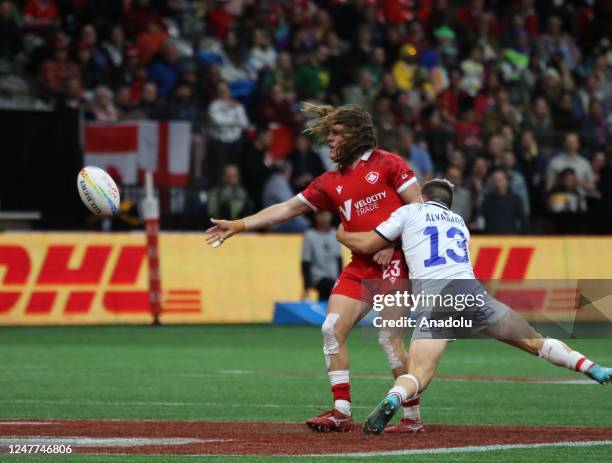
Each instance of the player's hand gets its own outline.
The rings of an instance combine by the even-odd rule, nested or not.
[[[216,224],[205,232],[205,238],[208,245],[212,245],[213,243],[218,242],[221,244],[227,239],[238,233],[244,231],[246,227],[244,220],[236,220],[232,221],[215,219],[211,219],[211,223]]]
[[[373,261],[385,268],[389,265],[392,259],[394,252],[394,247],[387,247],[377,252],[373,257]]]
[[[336,237],[339,242],[343,244],[344,244],[343,238],[344,236],[344,228],[342,222],[338,227],[336,233]]]

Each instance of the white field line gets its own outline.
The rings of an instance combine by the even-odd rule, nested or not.
[[[412,449],[389,451],[359,452],[352,453],[330,454],[301,455],[305,457],[353,457],[384,456],[398,456],[424,454],[440,454],[457,453],[484,452],[506,450],[529,449],[533,449],[553,447],[583,447],[612,445],[612,440],[598,440],[594,441],[573,441],[525,444],[503,444],[495,445],[473,446],[442,448],[420,449]]]
[[[477,446],[472,446],[445,448],[413,449],[390,451],[368,452],[329,454],[313,454],[291,455],[276,454],[264,455],[267,457],[288,457],[292,459],[309,458],[328,458],[332,457],[349,458],[388,456],[404,456],[424,454],[478,453],[483,452],[513,450],[547,448],[574,448],[612,445],[612,440],[598,440],[596,441],[572,441],[531,444],[508,444]],[[232,459],[239,457],[251,457],[257,455],[247,454],[182,454],[181,457],[226,457]],[[149,457],[168,456],[161,454],[148,454]],[[117,453],[112,455],[130,456],[134,454],[125,454]]]
[[[65,437],[35,436],[17,436],[13,437],[0,437],[0,446],[19,445],[68,445],[76,447],[123,447],[142,446],[173,445],[181,445],[205,443],[216,442],[228,442],[232,439],[219,439],[215,438],[211,439],[187,438],[125,438],[115,437],[107,438],[85,437]]]

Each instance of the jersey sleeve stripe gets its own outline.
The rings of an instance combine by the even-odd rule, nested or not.
[[[302,193],[298,193],[300,194],[297,194],[298,199],[299,199],[306,205],[311,208],[314,212],[318,212],[318,208],[316,207],[309,201],[304,197]]]
[[[417,177],[413,177],[407,181],[397,188],[396,192],[399,194],[411,185],[417,181]]]
[[[393,241],[389,239],[385,236],[377,229],[375,228],[373,231],[379,235],[379,236],[385,240],[390,243],[394,242]]]

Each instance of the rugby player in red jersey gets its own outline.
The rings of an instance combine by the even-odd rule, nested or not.
[[[336,108],[331,106],[319,106],[307,103],[302,110],[315,113],[319,116],[308,125],[307,132],[326,137],[336,168],[314,179],[304,191],[287,201],[271,206],[243,219],[231,221],[213,219],[214,226],[206,231],[207,244],[221,243],[237,233],[260,229],[284,222],[309,211],[325,210],[338,214],[346,231],[357,232],[370,231],[402,205],[421,201],[420,189],[412,171],[404,160],[397,155],[376,148],[376,136],[371,116],[361,108],[349,105]],[[312,430],[323,432],[352,430],[348,353],[346,343],[349,333],[370,307],[372,294],[362,291],[362,280],[382,280],[390,289],[397,280],[407,279],[407,271],[401,249],[392,246],[373,256],[369,256],[353,253],[351,261],[343,270],[335,285],[328,303],[328,313],[322,326],[324,354],[334,399],[334,408],[305,422]],[[380,331],[378,338],[396,378],[407,372],[406,358],[401,331]],[[418,432],[424,430],[419,414],[419,397],[404,404],[405,418],[395,427],[387,428],[387,432]]]

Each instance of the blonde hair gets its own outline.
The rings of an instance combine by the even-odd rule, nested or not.
[[[310,103],[304,103],[301,111],[315,113],[318,117],[309,122],[304,132],[325,137],[332,129],[334,125],[342,125],[340,132],[344,139],[343,143],[336,148],[336,154],[332,159],[341,169],[350,165],[366,151],[376,147],[377,143],[374,127],[370,114],[358,106],[352,105],[346,105],[338,107],[327,105],[318,105]]]

